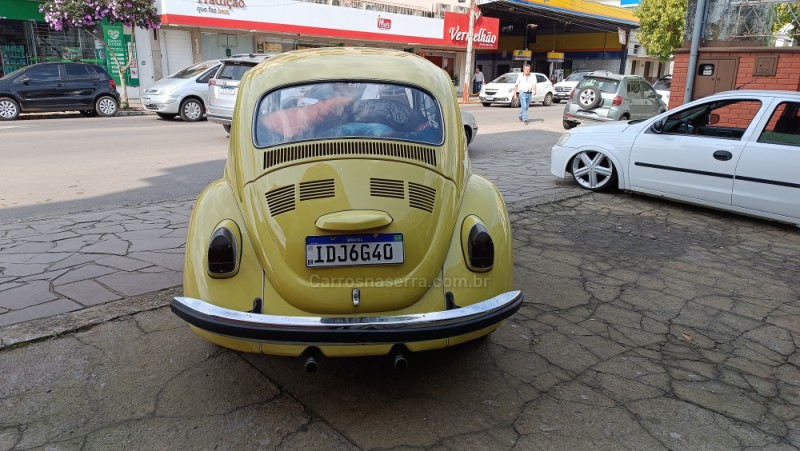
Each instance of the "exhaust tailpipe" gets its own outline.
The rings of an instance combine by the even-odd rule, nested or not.
[[[403,370],[408,368],[408,362],[406,358],[402,353],[397,353],[399,354],[395,354],[393,363],[394,369],[399,370]]]
[[[306,372],[315,372],[318,368],[318,364],[316,359],[314,356],[310,356],[306,358],[304,366]]]

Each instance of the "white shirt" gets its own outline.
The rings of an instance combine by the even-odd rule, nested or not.
[[[522,92],[535,93],[537,83],[535,74],[532,73],[525,77],[524,73],[520,73],[515,84],[518,91]]]

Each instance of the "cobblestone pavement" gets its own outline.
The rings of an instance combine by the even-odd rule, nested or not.
[[[298,359],[242,354],[218,348],[197,337],[163,305],[175,289],[110,302],[67,314],[0,328],[0,403],[0,449],[345,449],[518,450],[549,449],[657,450],[744,449],[792,450],[800,448],[800,235],[797,228],[626,194],[600,195],[565,193],[513,204],[511,214],[515,240],[516,284],[527,295],[522,309],[488,338],[451,349],[414,355],[407,371],[392,371],[387,359],[325,359],[317,373],[305,374]]]
[[[19,222],[0,224],[0,327],[78,310],[95,305],[180,285],[182,281],[183,255],[187,228],[193,200],[137,206]],[[474,144],[476,157],[472,160],[474,171],[489,178],[498,185],[507,203],[563,190],[549,172],[550,148],[559,135],[541,120],[537,127],[521,131],[518,123],[482,128]]]

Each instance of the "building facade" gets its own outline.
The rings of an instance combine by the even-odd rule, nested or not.
[[[282,52],[305,48],[339,46],[369,46],[411,51],[426,58],[450,74],[456,86],[460,87],[459,77],[464,71],[469,16],[456,0],[449,4],[435,4],[433,8],[418,5],[356,0],[295,1],[271,0],[159,0],[157,4],[162,20],[162,28],[156,31],[136,30],[139,75],[142,88],[146,88],[159,79],[196,62],[250,53]],[[475,27],[473,41],[475,48],[496,49],[499,42],[498,20],[480,16]]]

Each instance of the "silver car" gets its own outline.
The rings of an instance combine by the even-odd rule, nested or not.
[[[222,66],[215,76],[209,80],[207,90],[208,101],[207,116],[210,122],[222,124],[226,132],[230,132],[230,126],[233,116],[234,108],[239,85],[242,77],[246,72],[268,58],[277,54],[251,54],[247,56],[223,60]]]
[[[641,76],[612,74],[605,71],[598,71],[587,74],[572,92],[564,108],[562,125],[566,129],[570,129],[582,123],[595,123],[622,120],[646,119],[666,111],[666,106],[648,81]]]
[[[144,91],[141,101],[144,108],[150,111],[154,111],[160,117],[164,119],[171,119],[179,115],[184,121],[191,122],[202,120],[204,114],[208,93],[208,81],[214,76],[221,66],[221,60],[210,60],[192,65],[180,71],[160,80]]]

